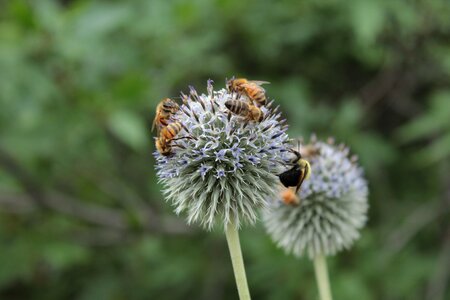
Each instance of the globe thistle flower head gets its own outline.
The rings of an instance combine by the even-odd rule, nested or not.
[[[308,145],[302,148],[302,156],[310,162],[312,172],[309,180],[304,181],[299,193],[300,205],[286,205],[278,198],[283,196],[282,191],[272,203],[270,209],[264,212],[264,219],[266,230],[277,244],[287,252],[300,257],[306,254],[311,258],[321,254],[328,255],[333,255],[342,250],[350,247],[359,236],[359,231],[365,224],[367,219],[366,215],[368,208],[368,186],[363,174],[363,170],[358,166],[356,157],[349,157],[349,149],[342,145],[337,146],[332,139],[327,142],[318,141],[313,137]]]
[[[177,214],[186,213],[188,223],[198,223],[210,230],[217,222],[225,226],[232,222],[238,227],[244,223],[254,223],[259,209],[267,205],[267,195],[276,196],[277,175],[287,160],[287,127],[281,119],[281,114],[270,104],[261,108],[265,118],[260,122],[249,121],[242,117],[229,112],[224,103],[229,100],[250,101],[243,96],[231,93],[224,89],[214,91],[212,81],[208,81],[207,93],[199,95],[191,86],[189,95],[181,94],[183,103],[177,113],[173,116],[172,121],[182,124],[183,128],[171,143],[172,153],[168,156],[161,155],[158,151],[154,153],[159,180],[164,186],[163,194],[173,205]]]

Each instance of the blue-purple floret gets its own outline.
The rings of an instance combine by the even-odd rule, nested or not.
[[[204,179],[206,175],[212,168],[212,166],[204,165],[206,164],[201,164],[200,169],[199,167],[198,171],[203,179]]]

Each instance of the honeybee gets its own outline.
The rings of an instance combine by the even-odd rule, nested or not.
[[[172,154],[172,146],[171,142],[178,139],[174,139],[180,132],[183,128],[183,125],[179,122],[172,122],[174,123],[170,123],[166,126],[161,129],[159,137],[156,139],[155,146],[157,150],[161,155],[166,156]]]
[[[283,185],[288,188],[291,187],[295,187],[295,194],[297,194],[303,182],[309,178],[311,173],[311,166],[307,160],[303,159],[299,151],[291,150],[296,156],[295,160],[292,163],[294,164],[292,168],[283,173],[279,175],[280,180]]]
[[[284,189],[283,189],[280,194],[281,199],[283,202],[284,203],[288,205],[297,205],[300,203],[300,199],[299,198],[294,191],[292,187]]]
[[[265,89],[263,88],[259,85],[253,82],[252,82],[242,85],[242,86],[247,97],[257,105],[258,107],[266,105],[267,100],[265,92]]]
[[[153,131],[156,126],[158,127],[158,131],[163,127],[167,126],[169,123],[172,116],[179,110],[179,106],[176,102],[169,98],[164,98],[158,105],[156,109],[156,115],[154,121],[153,120],[152,131]]]
[[[227,90],[231,92],[235,92],[239,94],[244,94],[252,101],[258,106],[266,105],[265,89],[260,86],[264,84],[268,84],[271,82],[263,81],[251,81],[244,78],[239,78],[235,79],[234,77],[227,81],[226,86]]]
[[[261,109],[251,104],[242,101],[236,100],[229,100],[225,102],[225,106],[226,106],[228,110],[235,114],[246,118],[246,120],[250,121],[261,122],[264,118],[264,114]]]
[[[166,126],[161,129],[160,134],[160,138],[164,139],[169,142],[174,139],[183,128],[182,124],[179,122],[172,122],[174,123],[170,123]]]
[[[168,141],[162,137],[159,137],[155,142],[155,146],[157,150],[161,155],[166,156],[172,154],[172,146],[170,145],[170,141]]]

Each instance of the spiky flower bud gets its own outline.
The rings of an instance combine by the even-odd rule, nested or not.
[[[312,137],[310,144],[303,147],[301,152],[304,158],[310,162],[312,171],[310,179],[304,182],[298,195],[301,201],[299,205],[287,205],[281,202],[279,198],[273,202],[270,209],[264,212],[264,220],[266,229],[276,243],[287,252],[299,257],[306,254],[311,258],[321,254],[326,255],[333,255],[339,251],[350,247],[359,236],[359,231],[365,224],[367,219],[366,215],[368,208],[368,187],[362,171],[354,157],[349,158],[349,149],[342,145],[338,146],[334,145],[334,141],[330,139],[327,143],[318,141]]]
[[[172,154],[166,157],[155,151],[157,175],[164,188],[165,197],[174,205],[176,214],[186,213],[188,223],[196,222],[209,229],[216,223],[221,223],[225,226],[231,222],[238,227],[243,223],[255,223],[259,209],[267,205],[267,195],[276,196],[277,175],[287,159],[287,128],[280,119],[281,115],[271,108],[271,104],[261,108],[265,116],[261,122],[247,121],[244,117],[231,114],[224,104],[227,100],[235,99],[248,103],[249,99],[231,93],[224,89],[213,91],[212,81],[208,81],[207,94],[199,95],[192,87],[188,96],[182,94],[183,103],[178,111],[173,117],[173,122],[180,122],[184,127],[171,143]]]

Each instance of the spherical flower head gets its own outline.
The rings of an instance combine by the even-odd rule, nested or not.
[[[349,150],[344,145],[336,146],[331,139],[328,143],[317,141],[314,137],[310,143],[302,148],[302,156],[310,162],[312,172],[309,180],[304,181],[299,193],[300,205],[286,205],[278,198],[272,204],[270,209],[264,212],[264,220],[266,229],[276,243],[287,252],[300,257],[306,254],[311,258],[321,254],[326,255],[333,255],[342,250],[350,247],[359,236],[359,230],[366,224],[368,205],[368,187],[363,175],[363,170],[358,166],[356,157],[349,158]]]
[[[280,119],[281,114],[269,104],[261,108],[265,117],[261,122],[248,121],[243,117],[230,113],[225,106],[226,101],[233,99],[250,103],[246,97],[231,93],[224,89],[213,91],[212,81],[208,81],[207,94],[198,95],[192,87],[188,96],[182,94],[183,103],[178,111],[173,117],[172,122],[180,122],[184,127],[171,143],[173,153],[167,157],[155,152],[157,174],[160,182],[164,185],[165,198],[172,203],[177,214],[186,213],[188,223],[198,223],[210,230],[216,222],[226,226],[231,222],[238,227],[244,223],[255,223],[260,208],[267,206],[267,195],[276,196],[277,175],[288,158],[286,127]]]

